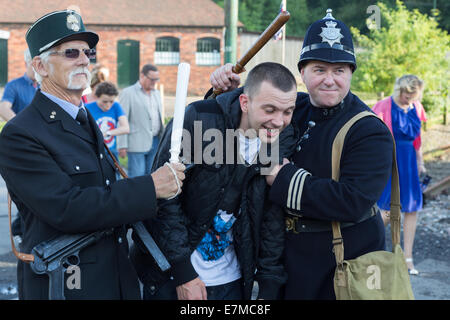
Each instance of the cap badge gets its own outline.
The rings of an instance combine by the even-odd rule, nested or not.
[[[322,37],[322,42],[326,42],[332,47],[334,43],[339,43],[339,45],[341,40],[344,36],[340,33],[341,28],[336,28],[337,23],[333,21],[326,21],[325,23],[327,27],[322,27],[322,32],[318,35]]]
[[[79,18],[75,15],[73,11],[67,15],[67,28],[74,31],[74,32],[78,32],[80,29],[80,22]]]

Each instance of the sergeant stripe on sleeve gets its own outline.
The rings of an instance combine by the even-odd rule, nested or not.
[[[294,174],[290,182],[289,189],[288,188],[287,206],[288,208],[295,209],[295,204],[293,195],[295,195],[298,189],[298,181],[300,177],[302,172],[305,169],[300,169]]]
[[[303,190],[304,182],[306,177],[311,174],[307,171],[301,168],[295,173],[291,179],[288,191],[287,203],[287,207],[296,210],[300,210],[300,206],[301,198]]]

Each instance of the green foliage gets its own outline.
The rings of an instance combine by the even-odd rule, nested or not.
[[[439,112],[441,107],[445,105],[448,95],[449,73],[450,36],[444,31],[438,28],[437,21],[421,13],[417,10],[409,11],[401,1],[397,1],[396,6],[391,9],[382,3],[377,4],[381,10],[381,28],[371,31],[368,36],[361,34],[357,28],[351,28],[357,46],[361,48],[357,56],[358,68],[353,77],[353,89],[368,92],[382,92],[386,95],[391,95],[396,78],[406,74],[414,74],[425,81],[425,89],[423,103],[426,109],[435,113]]]
[[[278,14],[280,8],[281,0],[239,0],[239,20],[244,24],[247,31],[260,32],[264,31],[267,27]],[[324,16],[325,15],[326,5],[321,8],[316,10],[317,6],[317,1],[299,0],[287,0],[287,10],[291,13],[291,18],[286,26],[288,35],[303,37],[310,23]],[[213,0],[223,8],[225,5],[225,0]],[[316,17],[312,18],[311,15],[313,9]],[[328,2],[324,0],[318,0],[321,2]],[[308,2],[314,2],[314,4],[308,4]]]
[[[124,168],[128,169],[128,156],[127,156],[124,158],[119,157],[119,163],[122,168]]]
[[[332,8],[334,16],[348,25],[359,29],[362,34],[368,34],[369,30],[366,26],[366,20],[370,14],[366,12],[369,6],[376,3],[372,0],[360,0],[356,1],[340,0],[287,0],[287,10],[291,13],[291,17],[287,25],[287,34],[291,36],[303,37],[309,25],[313,22],[323,17],[327,8]],[[278,13],[281,0],[239,0],[239,20],[245,25],[245,29],[249,31],[262,32]],[[440,13],[437,19],[440,27],[450,32],[450,2],[441,0],[437,2],[437,7]],[[405,4],[408,9],[418,8],[421,13],[429,14],[433,7],[433,1],[405,0]],[[394,0],[384,0],[380,1],[390,8],[394,8],[396,4]],[[220,6],[224,8],[225,0],[212,0]]]
[[[173,117],[172,116],[170,117],[165,117],[164,122],[164,126],[165,126],[171,121]]]
[[[366,20],[373,12],[367,13],[367,8],[376,3],[372,0],[349,1],[345,0],[287,0],[287,10],[292,14],[287,26],[287,35],[304,37],[309,24],[325,16],[326,8],[332,8],[334,17],[344,22],[351,28],[354,35],[355,45],[361,48],[357,53],[358,67],[353,79],[353,90],[369,92],[382,92],[386,95],[391,94],[395,79],[404,74],[416,74],[425,81],[426,88],[424,94],[423,103],[428,112],[439,113],[448,102],[449,72],[449,34],[445,31],[450,29],[450,3],[446,1],[436,1],[437,7],[440,13],[434,20],[428,16],[433,6],[433,1],[425,1],[407,0],[400,2],[393,0],[382,0],[376,4],[381,8],[381,29],[371,31],[367,28]],[[281,0],[239,0],[239,19],[248,31],[262,32],[275,17],[278,13]],[[213,0],[223,7],[225,0]]]
[[[431,1],[432,0],[425,1],[409,0],[405,0],[404,3],[408,9],[412,10],[412,9],[416,8],[422,13],[427,14],[433,16],[433,7],[435,4],[438,14],[435,19],[439,22],[439,27],[450,33],[450,2],[445,0]]]

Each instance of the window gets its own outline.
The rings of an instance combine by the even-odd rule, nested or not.
[[[197,40],[196,64],[199,65],[211,66],[214,65],[221,65],[220,44],[220,40],[215,38],[211,38],[205,37],[207,38],[201,38]]]
[[[178,65],[180,61],[179,48],[179,39],[174,37],[161,37],[156,39],[156,48],[154,62],[159,65]]]
[[[8,81],[8,40],[10,37],[10,31],[0,30],[0,86],[5,86]]]

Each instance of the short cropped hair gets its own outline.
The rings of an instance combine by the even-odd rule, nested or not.
[[[394,86],[394,91],[393,95],[396,99],[397,98],[404,92],[409,93],[415,93],[419,96],[417,97],[420,98],[424,87],[424,82],[415,75],[410,74],[408,75],[404,75],[401,77],[396,79]]]
[[[118,95],[118,91],[116,87],[113,83],[106,81],[98,84],[98,85],[96,88],[95,94],[98,98],[99,97],[103,94],[110,96],[116,96]]]
[[[154,72],[158,71],[157,67],[151,64],[147,64],[142,67],[141,72],[143,75],[147,75],[149,73],[147,72],[154,71]]]
[[[293,74],[287,68],[282,65],[278,63],[270,62],[264,62],[254,67],[249,73],[244,86],[244,93],[251,98],[258,93],[260,87],[263,82],[266,81],[276,88],[284,92],[288,92],[294,88],[297,88],[296,80]]]
[[[53,66],[53,65],[49,63],[49,59],[51,52],[52,51],[46,51],[42,53],[39,56],[41,59],[43,63],[48,64],[50,69],[52,70]],[[39,74],[33,67],[35,78],[38,83],[41,84],[43,79]]]

